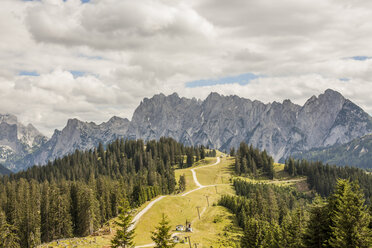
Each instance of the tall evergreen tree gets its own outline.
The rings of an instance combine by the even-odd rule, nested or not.
[[[328,210],[326,202],[319,197],[316,197],[310,209],[310,213],[309,220],[307,223],[306,231],[304,235],[304,242],[306,247],[311,248],[320,248],[324,246],[329,237],[329,231]]]
[[[15,226],[7,223],[6,218],[4,213],[0,211],[0,248],[20,248],[20,241],[16,231],[18,231]]]
[[[187,167],[191,167],[193,165],[194,161],[194,156],[193,149],[188,149],[187,153],[186,154],[187,158],[186,161]]]
[[[134,247],[134,229],[131,228],[132,224],[132,217],[129,212],[130,210],[128,201],[124,199],[123,201],[122,199],[121,205],[119,208],[120,213],[118,217],[118,221],[115,222],[119,227],[115,236],[111,242],[112,243],[112,247],[116,247],[129,248]]]
[[[269,247],[269,246],[271,242],[271,231],[268,223],[264,221],[258,220],[254,218],[249,218],[245,226],[244,235],[241,240],[241,247],[256,247],[260,248]]]
[[[366,248],[371,247],[372,241],[371,231],[368,227],[370,220],[367,208],[364,203],[364,199],[363,194],[357,183],[351,183],[347,180],[338,180],[334,193],[331,198],[333,202],[331,210],[331,226],[332,234],[329,243],[331,247],[339,248],[344,247],[353,247]]]
[[[180,174],[179,183],[179,189],[182,193],[186,188],[186,181],[185,174],[181,175]]]
[[[156,244],[155,248],[170,248],[175,247],[176,244],[173,242],[172,237],[170,232],[171,228],[171,226],[170,226],[166,216],[163,213],[162,218],[162,219],[154,232],[152,232],[152,239],[155,243]]]

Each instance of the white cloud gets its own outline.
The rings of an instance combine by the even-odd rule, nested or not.
[[[184,96],[205,98],[212,90],[226,95],[233,94],[267,102],[278,101],[288,98],[300,104],[312,95],[318,95],[327,88],[336,89],[372,114],[371,88],[372,60],[357,61],[344,58],[355,56],[372,56],[372,35],[370,31],[372,20],[372,1],[320,0],[313,1],[237,0],[226,1],[208,0],[173,1],[169,0],[93,0],[86,5],[77,0],[47,0],[27,2],[16,0],[3,0],[0,12],[0,112],[15,113],[24,122],[31,122],[42,131],[50,135],[54,128],[62,128],[68,118],[75,117],[89,121],[106,121],[112,114],[130,118],[134,109],[143,98],[161,92],[169,94],[175,91]],[[238,75],[243,73],[253,73],[267,76],[253,81],[247,85],[223,85],[189,89],[184,86],[189,81]],[[19,71],[36,71],[40,77],[18,76]],[[84,71],[84,76],[74,78],[70,71]],[[347,82],[338,79],[349,78]]]

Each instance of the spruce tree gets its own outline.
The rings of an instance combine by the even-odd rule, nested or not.
[[[175,247],[176,244],[173,242],[172,237],[170,232],[171,228],[171,226],[170,226],[166,216],[163,213],[162,218],[162,219],[154,232],[152,232],[152,236],[151,238],[155,243],[156,244],[155,248],[170,248]]]
[[[344,247],[356,247],[365,248],[369,247],[372,242],[371,231],[368,227],[370,221],[370,217],[365,205],[364,202],[363,192],[360,190],[359,186],[356,182],[351,183],[347,180],[338,180],[335,191],[330,200],[333,201],[333,206],[331,209],[331,228],[332,234],[329,243],[331,247],[339,248]]]
[[[194,161],[194,156],[193,149],[189,149],[187,153],[186,152],[187,157],[186,161],[187,167],[191,167],[193,165]]]
[[[313,248],[320,248],[324,246],[329,237],[328,232],[329,227],[328,214],[328,209],[326,203],[320,197],[316,197],[310,209],[310,215],[309,220],[307,223],[306,231],[304,235],[304,242],[306,247]]]
[[[263,225],[263,222],[254,218],[250,218],[245,225],[244,235],[241,240],[241,247],[265,247],[265,235],[266,237],[268,231],[266,226]]]
[[[4,213],[0,211],[0,248],[17,248],[21,247],[19,238],[17,234],[17,230],[14,225],[11,225],[7,223],[6,218]]]
[[[186,188],[186,183],[185,174],[181,175],[180,174],[179,185],[179,189],[181,192],[185,190]]]
[[[121,205],[119,208],[120,213],[118,217],[118,221],[114,221],[119,227],[115,236],[111,241],[112,245],[112,247],[118,247],[129,248],[134,247],[134,228],[131,228],[132,224],[132,217],[129,213],[129,209],[130,210],[128,201],[126,199],[122,200]]]

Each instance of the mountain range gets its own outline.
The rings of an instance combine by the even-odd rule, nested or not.
[[[72,152],[77,149],[84,150],[97,146],[99,142],[107,143],[117,138],[140,139],[148,140],[153,139],[158,139],[163,136],[171,137],[187,145],[203,145],[223,150],[238,146],[243,141],[269,153],[277,161],[286,157],[316,148],[324,148],[339,144],[343,144],[372,133],[372,118],[358,106],[335,91],[329,89],[317,97],[313,96],[302,106],[293,103],[289,100],[285,100],[281,103],[275,102],[265,104],[259,101],[254,101],[236,96],[224,96],[217,93],[212,93],[204,100],[191,99],[180,97],[175,93],[168,96],[161,94],[156,95],[151,98],[145,98],[136,109],[131,120],[113,116],[109,121],[98,125],[92,122],[83,122],[76,119],[70,119],[62,131],[56,130],[49,140],[38,132],[31,124],[25,127],[14,120],[10,121],[6,118],[0,119],[0,138],[1,154],[6,166],[15,172],[36,164],[44,165],[51,160]]]

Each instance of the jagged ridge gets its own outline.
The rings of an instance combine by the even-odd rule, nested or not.
[[[180,97],[175,93],[171,95],[158,94],[149,99],[145,98],[136,109],[131,121],[117,117],[111,118],[108,122],[98,125],[73,119],[69,120],[66,126],[62,131],[56,130],[52,138],[36,151],[13,164],[15,170],[23,169],[34,164],[45,164],[49,160],[59,157],[72,152],[76,149],[85,150],[95,147],[99,142],[106,143],[120,137],[131,139],[158,139],[163,136],[171,137],[187,145],[203,145],[224,150],[232,147],[236,147],[243,141],[269,153],[277,161],[292,154],[309,150],[313,148],[322,148],[338,144],[343,144],[372,132],[372,118],[360,108],[337,92],[329,89],[317,97],[313,96],[302,106],[292,103],[289,99],[280,103],[276,102],[265,104],[259,101],[254,101],[236,96],[225,96],[212,92],[204,101]]]

